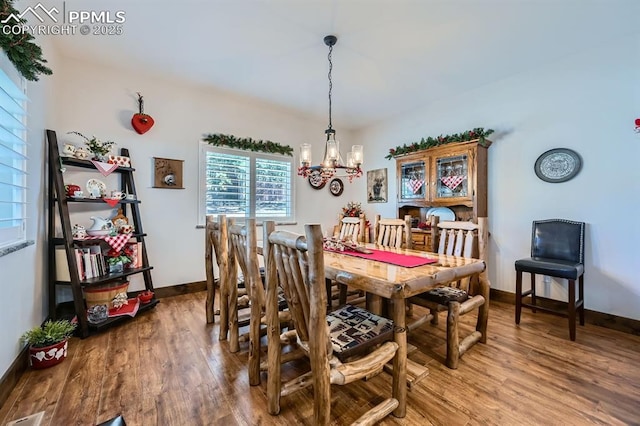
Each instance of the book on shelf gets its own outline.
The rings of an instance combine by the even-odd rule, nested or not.
[[[142,242],[129,242],[125,245],[131,252],[131,263],[130,268],[142,268]]]

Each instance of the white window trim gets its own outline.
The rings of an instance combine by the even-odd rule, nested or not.
[[[16,103],[20,103],[24,112],[22,122],[24,129],[21,136],[17,136],[24,142],[24,151],[18,153],[25,161],[23,172],[23,182],[16,187],[22,188],[22,199],[12,201],[22,205],[22,212],[16,220],[22,222],[18,225],[10,228],[0,228],[0,256],[13,252],[32,244],[33,242],[27,240],[27,195],[29,190],[28,186],[27,175],[30,165],[28,157],[27,141],[28,131],[27,116],[28,112],[27,86],[26,81],[9,61],[3,52],[0,58],[0,69],[5,79],[5,77],[14,84],[16,89],[21,92],[21,99],[13,98]]]
[[[296,198],[296,193],[295,189],[297,172],[295,158],[276,154],[248,151],[230,148],[213,146],[200,140],[199,155],[198,203],[197,228],[203,228],[205,223],[206,201],[206,156],[207,152],[217,152],[225,154],[247,156],[253,158],[262,158],[281,161],[285,160],[291,162],[291,212],[289,217],[259,218],[257,225],[262,226],[262,221],[269,220],[274,220],[278,225],[291,224],[295,224]],[[252,179],[250,189],[251,193],[255,193],[255,180]],[[255,201],[252,196],[251,205],[255,209]],[[237,218],[237,222],[243,223],[245,218]],[[252,162],[252,171],[255,166]]]

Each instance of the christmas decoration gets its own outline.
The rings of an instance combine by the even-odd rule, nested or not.
[[[358,217],[361,215],[359,214],[364,214],[364,213],[361,207],[361,203],[352,201],[347,203],[346,207],[342,207],[343,214],[344,216],[349,217]]]
[[[408,145],[406,144],[390,149],[388,155],[384,157],[389,160],[395,157],[423,150],[436,146],[457,142],[463,142],[467,141],[478,140],[480,145],[485,146],[485,138],[494,132],[494,130],[490,129],[485,130],[481,127],[458,134],[447,135],[445,136],[441,135],[435,138],[431,137],[423,138],[418,142],[414,142]]]
[[[139,113],[134,114],[131,121],[133,129],[139,134],[143,134],[147,132],[154,124],[153,118],[149,115],[144,113],[144,105],[143,96],[138,91],[138,99]]]
[[[233,148],[244,150],[278,154],[290,156],[293,156],[293,148],[287,145],[283,145],[271,141],[255,140],[251,138],[238,138],[232,135],[214,134],[209,134],[202,139],[209,144],[215,146],[226,146]]]
[[[9,59],[24,78],[31,81],[38,81],[38,74],[51,75],[52,73],[51,69],[44,65],[47,61],[42,56],[42,51],[40,47],[31,41],[35,38],[27,31],[17,31],[17,35],[12,29],[16,27],[20,28],[28,23],[25,18],[19,18],[20,14],[12,5],[12,0],[0,0],[0,20],[2,23],[2,31],[0,31],[0,46]]]

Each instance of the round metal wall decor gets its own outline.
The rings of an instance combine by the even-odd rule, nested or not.
[[[326,181],[324,180],[323,180],[321,172],[318,170],[313,170],[309,176],[308,181],[311,187],[317,190],[321,189],[326,185]]]
[[[562,148],[556,148],[545,152],[539,156],[535,163],[534,169],[536,174],[541,180],[552,183],[559,183],[568,181],[578,174],[582,165],[582,160],[578,153],[570,149]]]
[[[333,179],[332,179],[329,185],[329,189],[332,195],[336,196],[340,196],[342,193],[344,189],[344,185],[341,179],[335,178]]]

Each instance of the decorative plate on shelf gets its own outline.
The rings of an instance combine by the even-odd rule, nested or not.
[[[329,185],[329,190],[333,196],[340,196],[342,193],[344,189],[344,185],[341,179],[335,178],[333,179],[332,179]]]
[[[321,171],[317,170],[313,170],[309,176],[308,179],[309,183],[311,187],[318,190],[323,188],[326,184],[326,181],[323,180],[322,177]]]
[[[455,213],[450,209],[446,207],[435,207],[430,209],[429,208],[427,215],[427,220],[431,216],[439,216],[439,222],[446,221],[455,221]]]
[[[581,168],[581,158],[578,153],[572,150],[564,148],[556,148],[545,152],[539,156],[535,163],[534,168],[536,174],[541,180],[552,183],[558,183],[568,181],[577,175]]]
[[[106,196],[106,187],[105,183],[97,179],[89,179],[86,184],[86,187],[89,197],[95,197],[97,198]]]

